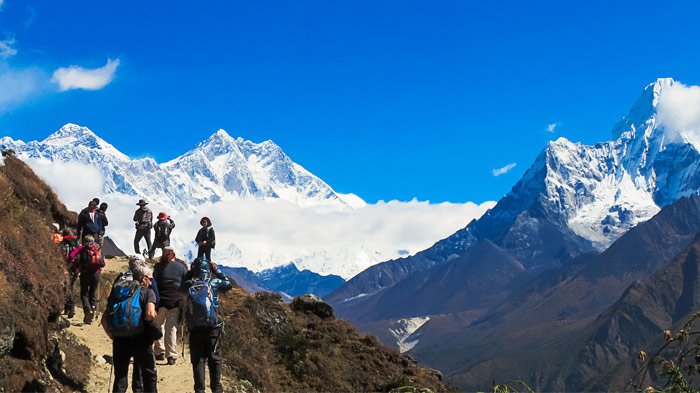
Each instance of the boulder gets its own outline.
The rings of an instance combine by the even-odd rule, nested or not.
[[[291,308],[296,311],[303,312],[309,312],[323,319],[332,318],[334,317],[333,308],[327,303],[322,300],[317,296],[312,294],[307,294],[295,298],[291,303]]]

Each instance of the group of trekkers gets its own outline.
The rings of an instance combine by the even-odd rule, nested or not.
[[[145,200],[138,200],[139,207],[134,216],[136,231],[134,242],[135,255],[129,256],[129,269],[119,274],[113,284],[100,323],[113,342],[113,369],[115,377],[112,392],[126,392],[128,385],[128,366],[133,358],[132,392],[157,392],[156,361],[167,361],[167,365],[175,365],[178,359],[177,342],[178,329],[184,333],[185,321],[189,332],[190,360],[193,368],[195,393],[205,392],[205,363],[209,368],[211,392],[222,392],[221,377],[221,350],[220,339],[223,332],[223,320],[218,312],[218,294],[232,288],[232,283],[211,260],[211,249],[215,247],[215,235],[209,218],[204,217],[199,221],[202,226],[195,237],[198,247],[198,255],[190,265],[176,258],[175,251],[170,245],[170,234],[176,223],[164,212],[159,213],[156,224],[152,224],[152,213]],[[106,266],[102,249],[107,221],[107,205],[95,198],[79,214],[76,232],[67,227],[59,234],[60,228],[55,224],[54,242],[59,244],[67,264],[68,276],[66,286],[67,297],[64,311],[70,319],[74,316],[73,285],[79,278],[81,299],[84,313],[83,324],[92,324],[99,306],[97,297],[101,269]],[[152,259],[156,248],[162,248],[162,255],[153,267],[139,251],[139,241],[146,238],[147,248],[144,253]],[[155,230],[155,241],[151,244],[151,227]]]

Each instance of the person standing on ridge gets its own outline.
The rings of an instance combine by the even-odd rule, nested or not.
[[[221,350],[220,339],[223,328],[223,320],[218,313],[218,293],[230,290],[233,286],[229,279],[217,268],[216,264],[196,258],[193,262],[190,270],[185,276],[181,288],[188,294],[186,315],[190,334],[189,343],[191,360],[195,382],[194,389],[196,393],[205,393],[205,363],[209,364],[210,384],[212,393],[221,393],[223,389],[221,383]]]
[[[102,225],[99,214],[97,212],[97,205],[94,201],[90,201],[87,207],[81,211],[78,217],[77,230],[82,243],[84,241],[85,237],[89,235],[93,237],[93,239],[98,239],[102,230]]]
[[[154,268],[154,277],[157,281],[160,294],[160,300],[158,304],[157,316],[154,323],[161,328],[163,336],[160,340],[156,341],[154,352],[157,360],[165,360],[167,356],[168,365],[174,365],[178,357],[177,348],[177,328],[180,323],[180,316],[184,307],[184,296],[180,291],[180,287],[188,268],[184,262],[176,259],[174,250],[170,246],[163,248],[163,254]]]
[[[104,237],[106,229],[105,227],[108,226],[108,219],[106,215],[106,211],[108,207],[108,204],[103,202],[99,206],[99,210],[98,208],[97,212],[100,216],[101,223],[102,229],[99,237],[99,241],[100,247],[103,247],[104,243]]]
[[[200,225],[203,227],[198,231],[195,240],[198,245],[198,249],[197,258],[200,258],[204,255],[207,261],[211,261],[211,250],[216,246],[215,232],[212,226],[211,220],[207,217],[203,217],[200,221]]]
[[[141,239],[145,238],[147,245],[147,249],[150,252],[152,246],[151,239],[151,233],[153,214],[151,210],[147,206],[148,202],[144,199],[140,199],[137,205],[140,206],[136,211],[134,215],[133,220],[135,223],[136,232],[134,240],[134,249],[136,254],[140,254],[139,244]]]
[[[153,244],[149,251],[149,254],[152,259],[155,254],[155,248],[162,248],[162,255],[164,255],[164,248],[170,246],[170,235],[172,231],[175,227],[174,221],[164,212],[160,212],[157,217],[157,221],[154,225],[154,229],[155,235],[154,239]]]

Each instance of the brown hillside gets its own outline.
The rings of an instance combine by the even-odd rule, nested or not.
[[[411,356],[403,355],[378,341],[374,336],[361,334],[348,322],[331,318],[322,319],[314,314],[296,311],[282,301],[279,295],[268,293],[249,294],[239,287],[222,296],[222,314],[226,320],[224,342],[225,372],[231,380],[245,380],[261,391],[317,391],[321,392],[336,391],[368,392],[387,391],[406,386],[442,391],[447,390],[436,371],[420,368]]]
[[[76,216],[65,208],[58,200],[54,192],[24,164],[10,155],[0,167],[0,391],[41,391],[48,390],[61,391],[67,386],[67,390],[80,389],[85,381],[79,374],[81,362],[87,361],[79,345],[67,342],[68,338],[60,332],[60,316],[64,300],[64,284],[65,266],[57,250],[50,240],[52,222],[73,223]],[[62,365],[61,352],[72,358],[70,365]]]

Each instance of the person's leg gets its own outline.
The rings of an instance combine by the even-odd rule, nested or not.
[[[208,363],[210,378],[210,386],[213,393],[222,393],[223,390],[221,382],[221,360],[220,349],[221,345],[220,336],[220,328],[215,328],[209,333],[208,342]]]
[[[205,393],[205,367],[207,356],[206,352],[207,346],[207,332],[200,329],[193,329],[190,333],[189,341],[190,353],[190,359],[192,364],[194,381],[194,389],[196,393]]]
[[[155,359],[150,341],[142,340],[135,340],[136,344],[134,346],[134,364],[138,364],[140,368],[143,384],[143,391],[150,393],[157,393],[157,375]]]
[[[139,244],[141,239],[144,235],[143,231],[140,229],[136,229],[136,231],[134,239],[134,248],[136,255],[141,254],[140,246]]]
[[[77,274],[69,271],[68,274],[66,291],[66,295],[65,312],[68,316],[68,318],[72,318],[74,314],[75,307],[74,298],[74,285],[77,278]]]
[[[86,317],[91,310],[89,298],[89,294],[91,279],[91,275],[86,273],[82,273],[79,277],[80,285],[80,293],[82,306]]]
[[[128,368],[131,356],[131,345],[130,340],[126,340],[121,338],[116,337],[113,341],[113,359],[112,359],[114,367],[114,381],[112,391],[116,393],[122,393],[126,392],[128,385]]]
[[[164,336],[165,334],[164,325],[166,320],[167,314],[167,309],[162,307],[158,309],[156,318],[154,319],[154,323],[159,326]],[[154,353],[156,357],[160,358],[165,356],[166,347],[165,346],[165,339],[166,338],[162,337],[154,342]]]
[[[90,276],[89,299],[90,306],[93,313],[94,313],[97,302],[97,293],[100,280],[101,272],[97,272]]]
[[[136,361],[133,365],[132,378],[132,393],[143,393],[144,390],[143,385],[143,381],[140,364],[139,365]]]
[[[205,252],[207,260],[207,261],[211,262],[211,250],[212,248],[210,246],[206,245],[205,248]]]
[[[168,309],[165,324],[165,334],[166,356],[170,359],[178,359],[177,344],[177,337],[180,312],[180,308],[174,308],[172,309]]]
[[[144,237],[146,241],[148,250],[149,249],[150,251],[152,247],[151,234],[151,229],[145,229],[144,232]],[[152,256],[151,257],[152,259]]]
[[[199,247],[198,245],[197,258],[201,258],[204,254],[205,250],[205,247],[200,245]]]

